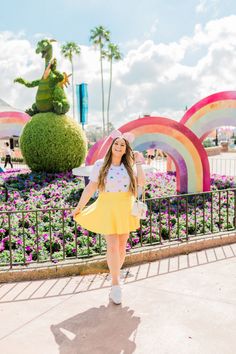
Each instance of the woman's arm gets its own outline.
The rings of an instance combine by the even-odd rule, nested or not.
[[[144,172],[142,168],[142,163],[143,158],[142,154],[138,152],[134,152],[134,158],[136,166],[137,172],[137,185],[143,187],[145,185],[146,181],[145,173]]]
[[[90,181],[88,185],[87,185],[83,191],[83,192],[80,198],[79,202],[76,207],[72,213],[72,216],[75,217],[75,215],[79,213],[86,205],[90,199],[96,191],[98,187],[98,184],[99,183]]]
[[[137,172],[137,184],[138,186],[142,186],[143,188],[144,184],[145,186],[146,180],[145,174],[142,168],[142,165],[138,163],[136,164]]]

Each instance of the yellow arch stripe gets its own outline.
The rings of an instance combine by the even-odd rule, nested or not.
[[[211,103],[207,105],[206,105],[197,111],[188,119],[184,125],[188,127],[190,129],[193,127],[194,123],[203,117],[209,112],[215,110],[219,110],[227,108],[235,108],[236,110],[236,100],[221,100],[223,101],[219,101]]]

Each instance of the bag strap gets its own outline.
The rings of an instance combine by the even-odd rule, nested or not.
[[[142,187],[142,202],[145,202],[145,189],[146,188]]]
[[[145,197],[146,192],[144,187],[142,187],[142,194],[141,201],[144,202],[145,202],[146,198]],[[137,198],[136,198],[138,202],[140,201],[139,194],[137,191]]]

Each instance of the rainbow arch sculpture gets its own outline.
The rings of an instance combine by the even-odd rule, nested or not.
[[[236,126],[236,91],[223,91],[208,96],[198,102],[188,109],[180,121],[180,123],[186,126],[190,129],[197,135],[201,142],[207,137],[209,133],[220,126],[229,125]],[[170,156],[167,159],[167,171],[174,171]]]
[[[29,121],[31,117],[27,114],[23,112],[11,111],[2,111],[4,112],[0,112],[0,138],[5,138],[10,137],[14,135],[19,136],[25,124]]]
[[[187,127],[177,122],[167,118],[161,117],[148,117],[139,119],[129,122],[118,129],[122,132],[131,132],[136,136],[132,146],[136,150],[142,151],[151,148],[159,148],[165,151],[174,161],[176,169],[177,187],[177,191],[181,193],[195,193],[210,190],[210,177],[208,157],[205,150],[196,135]],[[112,141],[112,137],[107,137],[96,143],[89,151],[86,161],[86,165],[94,164],[96,160],[104,157]]]
[[[201,142],[204,140],[211,131],[221,126],[227,125],[236,126],[236,91],[222,91],[224,92],[219,92],[206,97],[195,104],[189,109],[186,112],[180,121],[180,123],[186,126],[190,129],[197,135]]]

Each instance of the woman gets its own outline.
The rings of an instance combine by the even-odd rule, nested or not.
[[[135,137],[130,133],[123,133],[115,131],[110,135],[113,139],[112,143],[104,159],[96,161],[90,175],[90,181],[84,190],[77,206],[72,214],[76,222],[88,230],[104,235],[107,245],[107,261],[112,279],[112,284],[109,296],[115,304],[121,304],[121,289],[119,281],[120,271],[125,259],[126,249],[126,245],[130,231],[134,231],[139,228],[140,220],[131,214],[132,206],[134,200],[137,193],[137,185],[144,186],[145,182],[145,176],[142,167],[142,154],[138,152],[133,152],[130,145]],[[98,199],[87,208],[83,209],[98,188],[99,194]],[[132,170],[135,162],[137,172]]]
[[[13,165],[11,159],[12,150],[10,149],[9,144],[7,141],[5,144],[6,146],[4,150],[5,154],[5,162],[4,167],[5,169],[8,163],[12,166],[10,167],[13,168]]]

